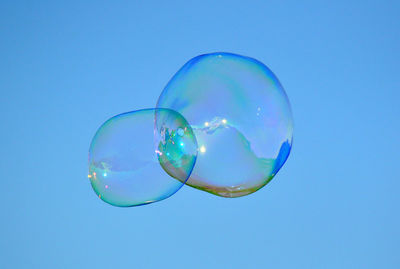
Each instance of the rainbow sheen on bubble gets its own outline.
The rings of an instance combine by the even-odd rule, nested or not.
[[[262,63],[252,58],[229,53],[214,53],[197,56],[186,63],[171,79],[161,94],[157,103],[157,108],[169,108],[182,114],[190,124],[196,137],[198,146],[198,154],[195,166],[186,184],[198,189],[206,191],[224,197],[239,197],[255,192],[267,184],[277,173],[288,158],[292,144],[293,122],[289,100],[281,84],[271,70]]]
[[[121,114],[113,117],[106,121],[98,130],[91,143],[89,151],[89,178],[93,189],[100,199],[112,205],[124,207],[135,206],[147,204],[165,199],[172,195],[182,187],[190,175],[196,161],[198,145],[192,129],[186,120],[179,113],[169,109],[144,109]]]

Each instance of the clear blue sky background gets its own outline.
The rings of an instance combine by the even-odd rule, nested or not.
[[[1,123],[0,268],[175,268],[291,268],[386,268],[400,268],[399,165],[399,117],[400,5],[398,1],[179,1],[19,1],[3,0],[0,5],[0,59]],[[138,208],[115,208],[100,201],[93,192],[87,178],[87,151],[93,135],[103,121],[118,113],[154,106],[161,91],[170,78],[188,60],[200,53],[226,51],[251,56],[265,63],[278,75],[291,101],[295,122],[294,147],[288,161],[274,180],[255,194],[238,199],[225,199],[185,187],[172,197],[162,202]]]

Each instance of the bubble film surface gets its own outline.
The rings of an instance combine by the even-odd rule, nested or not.
[[[196,139],[190,126],[180,114],[170,109],[145,109],[121,114],[113,117],[106,121],[98,130],[91,143],[89,151],[89,178],[93,189],[100,199],[112,205],[124,207],[142,205],[162,200],[174,194],[187,180],[195,164],[198,148]]]
[[[224,197],[237,197],[253,193],[268,183],[276,174],[285,162],[291,150],[293,126],[292,114],[289,102],[285,92],[277,78],[263,63],[251,58],[229,53],[213,53],[198,56],[186,63],[171,79],[161,94],[157,103],[157,108],[170,108],[182,114],[192,127],[198,143],[198,154],[196,164],[186,184],[199,189]]]

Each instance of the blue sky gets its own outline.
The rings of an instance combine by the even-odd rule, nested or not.
[[[398,64],[400,59],[400,4],[396,1],[107,1],[6,1],[0,3],[0,78],[2,127],[0,134],[2,153],[0,159],[1,176],[0,268],[7,268],[258,268],[399,268],[400,219],[399,215],[400,189],[398,162],[400,121]],[[291,101],[295,123],[294,146],[288,161],[272,182],[255,194],[235,199],[225,199],[186,187],[165,201],[137,208],[116,208],[101,202],[92,191],[87,176],[87,150],[95,131],[108,118],[119,113],[154,106],[161,91],[173,74],[189,59],[201,53],[224,51],[251,56],[263,62],[279,77]]]

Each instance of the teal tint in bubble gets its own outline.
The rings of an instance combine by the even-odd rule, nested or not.
[[[226,197],[237,197],[253,193],[268,183],[276,174],[285,162],[290,152],[292,142],[293,122],[291,109],[286,93],[275,75],[263,63],[251,58],[229,53],[213,53],[198,56],[186,63],[171,79],[161,94],[157,104],[157,108],[170,108],[182,114],[191,125],[196,137],[199,149],[196,164],[189,179],[186,183],[191,186],[214,194]]]
[[[98,130],[91,143],[89,153],[89,178],[92,186],[99,198],[112,205],[124,207],[142,205],[162,200],[169,197],[181,188],[190,175],[195,163],[197,154],[197,144],[196,139],[190,126],[180,114],[170,109],[145,109],[121,114],[113,117],[106,121]]]

